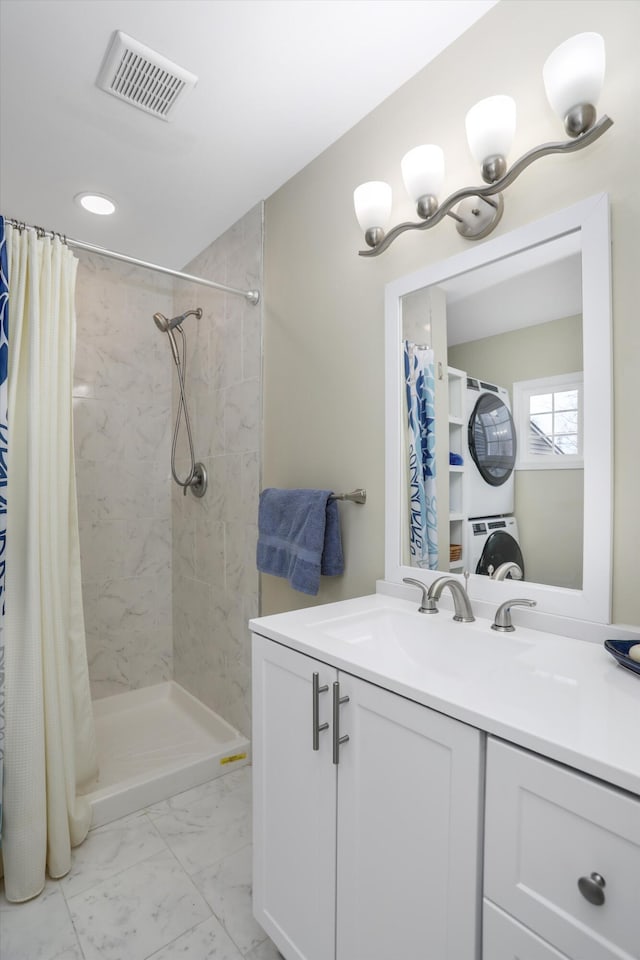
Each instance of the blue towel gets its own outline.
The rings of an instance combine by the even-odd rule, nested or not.
[[[332,491],[299,489],[287,490],[268,488],[260,494],[258,525],[257,566],[259,571],[287,578],[294,589],[315,596],[319,591],[320,575],[335,576],[344,573],[344,564],[337,502],[329,499]]]

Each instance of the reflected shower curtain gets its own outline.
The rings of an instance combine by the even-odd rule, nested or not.
[[[77,795],[78,787],[96,774],[96,753],[84,633],[72,427],[72,383],[75,342],[75,282],[77,260],[59,239],[39,238],[33,229],[18,231],[6,225],[9,296],[8,417],[8,457],[5,642],[6,666],[6,715],[3,806],[4,818],[2,849],[7,899],[21,902],[38,894],[45,884],[45,867],[53,878],[63,876],[70,869],[70,848],[84,840],[90,824],[89,802]]]
[[[404,344],[404,363],[408,424],[409,508],[409,531],[410,565],[426,569],[438,569],[438,561],[435,440],[435,406],[434,351],[406,340]]]

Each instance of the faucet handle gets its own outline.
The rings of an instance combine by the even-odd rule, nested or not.
[[[438,612],[435,602],[429,595],[429,588],[419,580],[411,578],[403,578],[403,582],[409,584],[414,585],[420,588],[422,592],[421,603],[418,612],[425,614]]]
[[[511,607],[518,605],[532,607],[537,606],[537,601],[526,599],[512,599],[505,602],[499,606],[496,612],[494,622],[491,626],[491,629],[501,632],[513,632],[515,628],[512,623],[511,618]]]

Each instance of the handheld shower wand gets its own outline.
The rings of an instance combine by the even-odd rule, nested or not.
[[[176,483],[182,487],[185,496],[188,487],[196,497],[202,497],[206,491],[208,482],[207,473],[203,464],[195,461],[190,419],[186,399],[185,385],[186,381],[186,339],[182,327],[182,323],[188,316],[194,316],[199,320],[202,316],[202,308],[187,311],[171,320],[160,313],[155,313],[152,318],[159,330],[167,334],[177,373],[180,392],[180,396],[172,444],[171,467],[172,475]],[[175,464],[177,443],[181,417],[183,410],[185,419],[191,462],[189,472],[185,480],[181,480],[177,473]],[[182,339],[182,360],[175,337],[174,328],[178,331]]]
[[[171,319],[167,319],[164,315],[158,312],[153,315],[154,322],[160,331],[168,333],[181,324],[188,316],[194,316],[201,320],[203,312],[201,308],[187,311],[180,315]]]
[[[179,327],[186,318],[190,316],[194,316],[200,320],[202,316],[202,308],[197,308],[194,310],[190,310],[176,317],[169,319],[162,314],[158,312],[153,315],[153,320],[160,331],[167,333],[175,364],[179,368],[181,363],[177,344],[173,332],[174,328]]]

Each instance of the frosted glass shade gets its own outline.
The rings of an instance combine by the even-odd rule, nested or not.
[[[372,181],[361,184],[354,191],[354,205],[357,219],[364,233],[373,228],[384,228],[390,216],[392,203],[392,193],[391,188],[386,182],[378,181]]]
[[[596,105],[603,87],[605,68],[605,50],[604,41],[601,35],[589,32],[576,35],[560,45],[550,55],[543,66],[543,78],[548,100],[554,111],[563,119],[572,108],[582,104]]]
[[[468,143],[472,155],[478,164],[482,165],[487,158],[494,156],[506,157],[511,147],[515,133],[516,115],[516,103],[510,96],[499,95],[482,100],[468,111],[465,122]]]
[[[423,196],[432,196],[437,197],[440,193],[444,180],[444,155],[442,149],[436,145],[420,145],[409,151],[403,158],[401,162],[401,167],[403,179],[407,192],[415,203]]]

